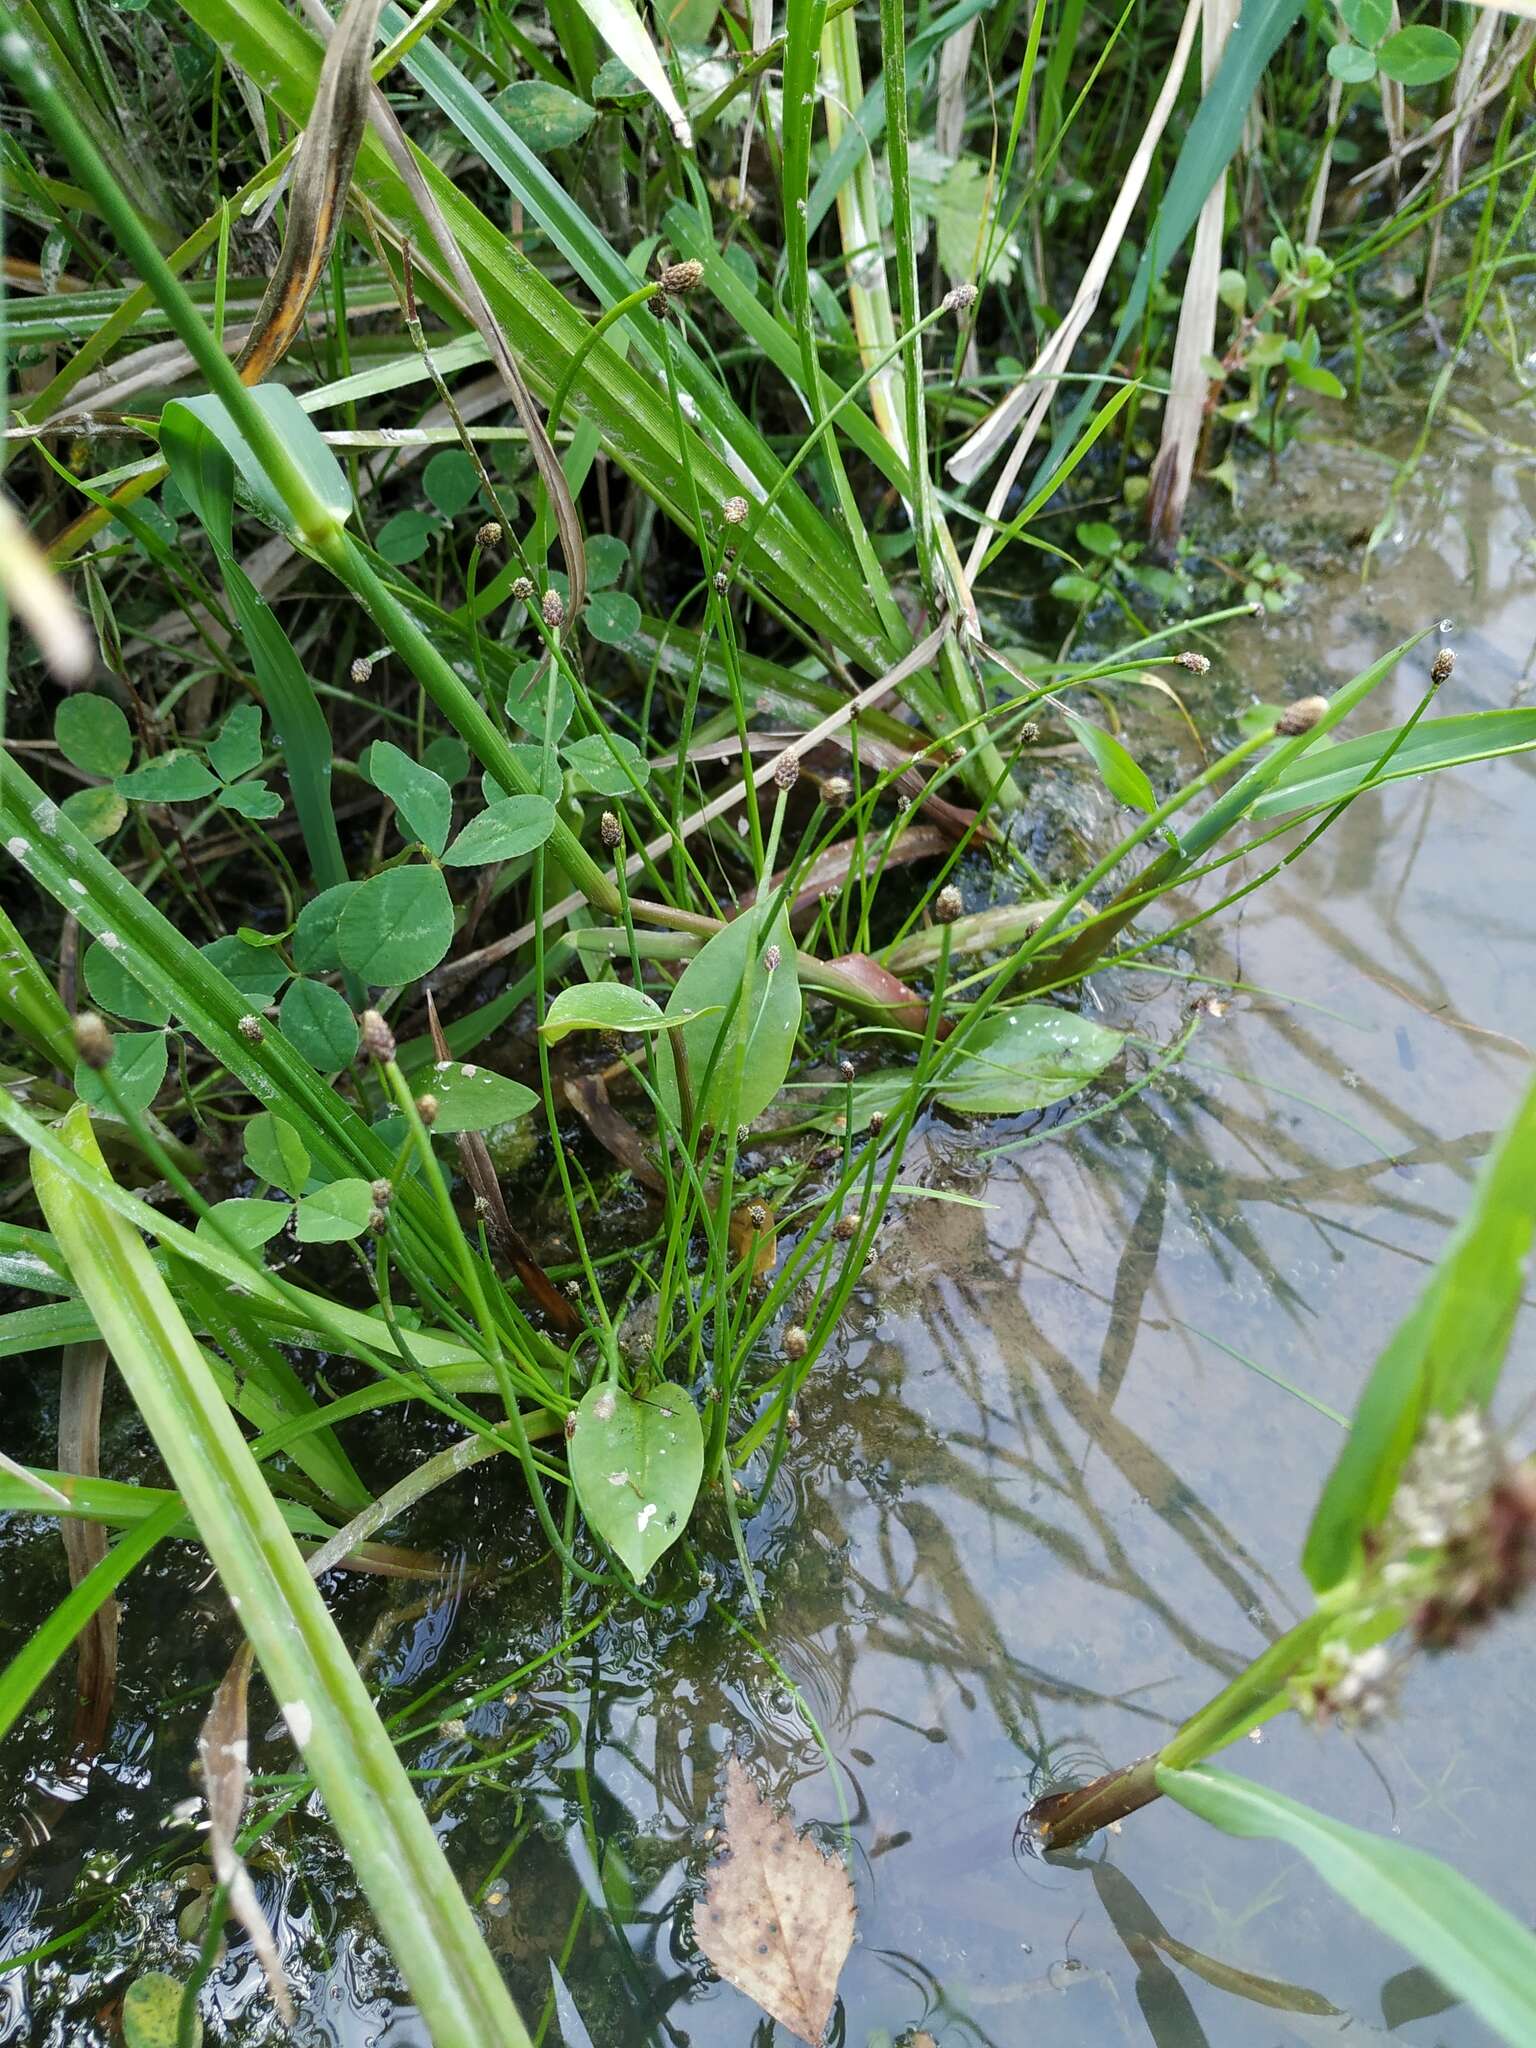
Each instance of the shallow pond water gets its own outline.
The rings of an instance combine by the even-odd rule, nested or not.
[[[532,1603],[469,1585],[424,1605],[416,1588],[347,1580],[334,1597],[388,1710],[432,1731],[404,1744],[529,2018],[542,2008],[556,1954],[596,2047],[766,2048],[769,2025],[737,1991],[709,1981],[686,1932],[729,1750],[830,1842],[849,1826],[860,1912],[833,2039],[872,2048],[923,2027],[941,2044],[1252,2048],[1381,2038],[1465,2048],[1489,2038],[1390,1943],[1345,1911],[1288,1850],[1230,1840],[1159,1804],[1070,1860],[1022,1855],[1015,1828],[1035,1789],[1142,1753],[1302,1611],[1299,1540],[1340,1432],[1310,1401],[1344,1411],[1439,1246],[1522,1079],[1532,1021],[1536,766],[1530,756],[1393,788],[1354,807],[1312,852],[1201,944],[1200,968],[1241,983],[1223,1020],[1203,1023],[1184,1067],[1113,1118],[1028,1146],[1025,1126],[928,1127],[904,1177],[986,1206],[910,1201],[890,1220],[868,1282],[804,1396],[797,1449],[750,1541],[763,1576],[771,1665],[732,1580],[652,1634],[639,1617],[594,1633],[564,1667],[514,1674],[555,1640],[546,1578]],[[1286,613],[1231,630],[1213,678],[1272,701],[1334,686],[1432,617],[1450,618],[1458,665],[1443,710],[1507,706],[1526,692],[1536,632],[1536,421],[1520,387],[1493,381],[1405,490],[1364,584],[1358,540],[1384,504],[1386,454],[1321,439],[1289,450],[1277,485],[1249,476],[1244,518],[1309,523],[1308,594]],[[62,1787],[51,1833],[0,1900],[0,2043],[102,2043],[114,1994],[143,1962],[184,1969],[192,1951],[176,1932],[198,1843],[163,1824],[185,1792],[196,1724],[231,1640],[190,1553],[166,1552],[126,1603],[124,1682],[106,1756],[85,1785]],[[1351,1821],[1444,1854],[1529,1923],[1536,1915],[1527,1742],[1536,1639],[1519,1618],[1468,1653],[1414,1671],[1402,1717],[1362,1743],[1282,1719],[1225,1761]],[[299,1814],[274,1828],[255,1865],[302,1990],[301,2044],[423,2048],[323,1831]],[[515,1565],[535,1552],[522,1504],[480,1474],[404,1537]],[[63,1582],[51,1526],[17,1519],[2,1535],[8,1592],[0,1648],[6,1655]],[[1155,972],[1109,977],[1093,992],[1109,1017],[1164,1043],[1179,1026],[1192,985]],[[64,1710],[56,1700],[19,1730],[0,1761],[6,1825],[48,1785]],[[218,1972],[210,2039],[277,2039],[248,1947],[237,1942]],[[253,1766],[281,1773],[292,1757],[263,1703],[253,1711]],[[1382,724],[1412,708],[1433,641],[1376,700]],[[18,1968],[16,1960],[92,1920],[90,1933]],[[1509,1374],[1512,1411],[1536,1379],[1528,1357]],[[1275,1980],[1284,2003],[1257,2002],[1251,1978]],[[503,1750],[511,1760],[473,1780],[465,1768]]]

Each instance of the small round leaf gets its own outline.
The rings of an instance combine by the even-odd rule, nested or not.
[[[410,983],[431,972],[445,956],[453,937],[453,905],[443,874],[435,867],[422,865],[393,869],[361,884],[347,902],[336,930],[341,964],[375,987]]]
[[[285,992],[278,1015],[282,1034],[305,1059],[321,1073],[335,1073],[348,1066],[357,1052],[359,1033],[357,1023],[347,1002],[339,992],[323,982],[298,978]]]

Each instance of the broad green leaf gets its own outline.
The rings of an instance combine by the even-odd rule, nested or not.
[[[278,947],[252,945],[234,934],[214,941],[200,949],[204,958],[222,974],[258,1009],[266,1005],[289,978],[290,971]]]
[[[161,1971],[146,1971],[134,1978],[123,1995],[121,2023],[124,2048],[180,2048],[179,2021],[185,1986],[179,1979]],[[201,2018],[195,2016],[188,2048],[199,2048],[205,2036]]]
[[[213,793],[218,787],[217,780],[202,759],[190,750],[178,748],[147,761],[137,769],[118,776],[115,786],[121,796],[136,802],[165,803],[196,801]]]
[[[1092,578],[1075,572],[1067,572],[1055,577],[1050,586],[1050,594],[1063,602],[1083,605],[1095,603],[1102,594],[1102,586]]]
[[[447,841],[453,802],[450,786],[431,770],[417,763],[390,741],[378,741],[369,747],[361,765],[370,782],[392,801],[402,823],[402,837],[419,839],[434,857],[440,854]]]
[[[63,798],[60,809],[92,841],[99,842],[108,838],[119,829],[127,815],[127,803],[112,787],[97,787],[75,790]]]
[[[682,1535],[696,1499],[703,1473],[703,1439],[697,1412],[683,1389],[662,1381],[642,1396],[632,1396],[613,1383],[591,1387],[579,1404],[568,1449],[569,1469],[582,1511],[589,1525],[617,1555],[636,1580],[643,1580],[664,1552]]]
[[[1080,544],[1091,553],[1102,558],[1110,559],[1122,553],[1123,543],[1115,528],[1106,522],[1081,522],[1075,528],[1076,536]]]
[[[1379,762],[1389,755],[1382,782],[1411,778],[1450,767],[1536,749],[1536,708],[1526,707],[1420,720],[1404,738],[1397,727],[1337,743],[1323,753],[1309,752],[1280,772],[1247,813],[1256,822],[1315,805],[1336,803],[1370,780]]]
[[[341,964],[337,941],[338,924],[347,903],[360,885],[345,881],[323,891],[302,907],[295,923],[292,948],[295,965],[302,973],[334,972]]]
[[[310,1156],[299,1133],[290,1122],[273,1112],[260,1112],[249,1120],[244,1132],[244,1158],[252,1173],[260,1180],[295,1198],[302,1193],[311,1171]]]
[[[514,670],[505,701],[507,716],[518,728],[542,739],[547,732],[551,741],[557,742],[567,730],[574,711],[574,693],[568,679],[548,665],[531,660],[521,664]]]
[[[436,517],[422,510],[411,508],[397,513],[383,524],[375,537],[375,548],[384,560],[398,566],[404,566],[416,560],[425,553],[434,535],[442,529]]]
[[[549,1006],[539,1032],[552,1046],[579,1029],[646,1034],[681,1028],[705,1013],[691,1010],[665,1014],[650,995],[627,984],[607,980],[561,989]]]
[[[1372,49],[1387,35],[1392,26],[1393,10],[1392,0],[1339,0],[1339,13],[1352,38],[1358,43]]]
[[[64,697],[55,713],[54,736],[66,760],[87,773],[112,779],[126,771],[132,756],[132,735],[126,716],[116,703],[103,695],[79,693]]]
[[[1327,68],[1331,76],[1345,84],[1362,85],[1371,82],[1377,74],[1377,59],[1373,51],[1352,42],[1342,42],[1334,45],[1328,51]]]
[[[508,860],[529,852],[545,842],[554,828],[556,816],[554,805],[541,796],[511,796],[495,802],[463,828],[443,855],[445,866],[473,866]]]
[[[523,1085],[475,1064],[448,1061],[436,1063],[414,1079],[415,1087],[431,1093],[438,1105],[432,1129],[440,1136],[486,1130],[525,1115],[538,1104],[538,1095]]]
[[[139,1113],[148,1110],[165,1079],[168,1062],[168,1043],[164,1030],[116,1035],[109,1076],[126,1107]],[[103,1076],[82,1062],[77,1062],[74,1077],[75,1092],[82,1101],[109,1109],[113,1106]]]
[[[194,453],[190,462],[173,462],[173,473],[201,520],[217,529],[220,523],[216,508],[205,505],[198,489],[198,472],[203,463],[195,444],[202,434],[213,439],[232,465],[257,512],[270,525],[283,533],[291,530],[287,508],[270,487],[265,472],[219,398],[211,394],[167,403],[161,419],[161,446],[170,458],[167,440]],[[283,440],[287,450],[337,529],[345,525],[352,510],[351,490],[345,474],[315,421],[306,413],[292,389],[282,383],[265,383],[252,387],[250,395]]]
[[[335,1182],[299,1199],[295,1211],[295,1235],[300,1243],[330,1243],[355,1239],[366,1230],[373,1206],[371,1183],[360,1178],[347,1178]]]
[[[360,1040],[357,1022],[343,995],[326,983],[307,979],[296,979],[285,992],[279,1010],[279,1024],[284,1036],[318,1072],[330,1074],[350,1065]]]
[[[944,1069],[935,1091],[938,1100],[950,1109],[970,1114],[1014,1114],[1046,1107],[1081,1089],[1119,1054],[1124,1035],[1064,1009],[1042,1003],[1029,1003],[989,1015],[966,1039],[963,1049]]]
[[[583,617],[583,624],[590,635],[599,642],[618,647],[630,643],[639,631],[642,615],[638,603],[627,594],[609,589],[595,592],[587,604]]]
[[[1526,1261],[1536,1224],[1536,1090],[1533,1084],[1479,1177],[1468,1213],[1451,1236],[1418,1300],[1379,1357],[1356,1408],[1348,1439],[1324,1487],[1306,1542],[1302,1564],[1315,1591],[1328,1592],[1355,1568],[1363,1537],[1382,1522],[1426,1416],[1486,1408],[1497,1384],[1523,1290]]]
[[[1279,1840],[1304,1855],[1328,1885],[1366,1919],[1403,1946],[1513,2048],[1527,2048],[1536,2038],[1536,1935],[1446,1863],[1406,1844],[1356,1829],[1249,1780],[1207,1767],[1183,1771],[1157,1768],[1159,1790],[1208,1823],[1236,1836]]]
[[[438,868],[424,865],[393,869],[360,884],[344,906],[337,928],[337,947],[342,965],[373,986],[389,986],[412,982],[431,972],[445,956],[453,938],[453,907],[445,879]]]
[[[594,108],[573,94],[546,80],[529,78],[517,81],[498,94],[492,104],[522,141],[539,156],[572,145],[586,133],[596,117]]]
[[[788,1071],[802,1012],[793,941],[786,916],[780,916],[768,941],[760,946],[757,915],[748,912],[712,936],[685,969],[666,1004],[667,1019],[689,1017],[673,1041],[684,1049],[697,1121],[717,1127],[751,1123],[776,1097]],[[659,1058],[655,1073],[664,1100],[675,1121],[679,1107],[673,1058]]]
[[[1380,69],[1385,76],[1406,88],[1435,84],[1456,70],[1461,54],[1457,39],[1442,29],[1417,24],[1399,30],[1382,44],[1378,53]]]
[[[1156,796],[1145,773],[1119,740],[1105,730],[1066,707],[1061,706],[1073,735],[1091,756],[1107,789],[1120,802],[1146,814],[1156,809]]]
[[[633,742],[623,735],[593,734],[563,746],[562,756],[569,769],[578,776],[585,789],[600,795],[615,796],[627,794],[647,781],[650,767]]]
[[[435,453],[426,464],[422,476],[422,487],[429,502],[446,519],[454,518],[472,503],[480,486],[479,475],[463,448],[446,448]]]
[[[441,734],[429,743],[423,757],[423,764],[442,777],[451,787],[465,779],[469,770],[471,756],[463,741],[453,734]]]
[[[258,1250],[282,1229],[292,1212],[288,1202],[245,1197],[232,1197],[212,1205],[212,1217],[216,1218],[224,1233],[242,1249],[249,1252]],[[197,1222],[195,1235],[218,1237],[208,1216]]]
[[[169,1022],[170,1008],[144,988],[129,971],[123,961],[121,944],[113,945],[104,938],[92,941],[85,951],[82,968],[87,989],[97,1006],[114,1017],[160,1026]]]
[[[603,591],[618,581],[628,563],[630,550],[627,543],[616,536],[601,534],[588,538],[586,546],[587,580],[589,591]]]
[[[222,787],[216,799],[220,806],[248,819],[260,820],[276,818],[281,815],[285,807],[280,793],[261,781],[247,781]]]
[[[208,757],[215,772],[227,783],[258,768],[262,755],[261,727],[263,718],[260,707],[252,703],[241,703],[228,713],[216,738],[208,746]]]

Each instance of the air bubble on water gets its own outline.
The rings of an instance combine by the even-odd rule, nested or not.
[[[1448,635],[1456,630],[1455,620],[1447,618],[1437,622],[1437,631],[1443,635]]]

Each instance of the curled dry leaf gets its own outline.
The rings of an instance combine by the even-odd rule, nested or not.
[[[255,1948],[279,2015],[286,2027],[295,2025],[294,2009],[278,1948],[236,1843],[245,1800],[248,1771],[247,1694],[254,1655],[247,1643],[237,1653],[215,1695],[197,1740],[209,1817],[209,1853],[217,1879],[227,1888],[229,1909],[240,1922]]]
[[[825,1855],[812,1841],[797,1836],[787,1819],[775,1814],[735,1757],[727,1761],[723,1855],[710,1872],[705,1897],[695,1912],[695,1934],[702,1952],[721,1976],[757,2002],[773,2019],[812,2048],[818,2048],[835,2003],[839,1975],[853,1940],[856,1910],[852,1888],[841,1862]]]

